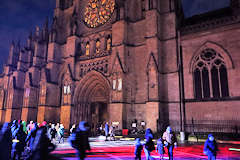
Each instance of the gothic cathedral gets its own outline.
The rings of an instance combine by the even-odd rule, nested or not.
[[[154,132],[164,130],[167,125],[171,125],[175,131],[183,131],[192,132],[192,126],[195,125],[195,132],[234,132],[240,120],[240,85],[238,85],[240,69],[239,51],[240,47],[240,5],[239,0],[232,0],[229,7],[206,13],[196,17],[185,18],[180,0],[56,0],[56,6],[52,23],[49,27],[47,21],[41,28],[37,26],[34,33],[30,34],[24,47],[13,43],[10,48],[8,60],[0,77],[0,122],[8,122],[18,118],[27,121],[33,120],[39,122],[45,121],[54,123],[61,122],[66,128],[83,120],[88,121],[94,128],[96,124],[107,122],[117,124],[120,129],[131,128],[133,122],[139,127],[144,124],[146,128],[151,128]]]

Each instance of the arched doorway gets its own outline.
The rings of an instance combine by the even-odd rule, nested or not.
[[[74,96],[74,106],[72,110],[71,122],[77,124],[81,121],[84,120],[88,122],[90,124],[92,133],[95,133],[97,126],[101,123],[103,124],[104,122],[109,121],[108,109],[109,99],[110,87],[109,82],[101,73],[94,71],[89,72],[91,73],[86,74],[77,86]]]

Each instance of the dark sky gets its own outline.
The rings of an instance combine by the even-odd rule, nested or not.
[[[35,26],[42,26],[45,21],[46,17],[52,18],[53,12],[55,5],[55,0],[1,0],[0,11],[0,74],[2,71],[2,65],[6,62],[9,50],[10,45],[13,39],[15,41],[21,40],[22,47],[26,42],[27,37],[30,31],[35,29]],[[227,6],[230,4],[230,0],[182,0],[183,5],[184,13],[186,17],[190,17],[196,14],[207,12],[213,10]]]
[[[21,40],[21,45],[23,46],[26,42],[26,40],[31,30],[33,31],[37,25],[42,26],[45,21],[47,16],[51,18],[53,14],[55,6],[55,0],[1,0],[0,11],[0,73],[2,72],[2,68],[4,63],[6,62],[9,51],[9,49],[10,45],[13,40],[16,41]]]
[[[200,14],[203,13],[222,8],[227,7],[230,5],[230,0],[182,0],[183,8],[185,17],[190,17],[196,14]]]

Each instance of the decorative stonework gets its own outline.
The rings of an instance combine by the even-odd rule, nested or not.
[[[108,60],[104,59],[102,60],[94,61],[90,63],[84,63],[86,64],[82,63],[80,65],[80,74],[79,72],[80,77],[82,77],[88,73],[89,72],[93,70],[100,72],[104,74],[106,74],[108,71]]]

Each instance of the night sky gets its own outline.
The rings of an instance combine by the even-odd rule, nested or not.
[[[13,40],[16,41],[20,40],[22,47],[26,42],[26,40],[31,30],[33,31],[35,28],[35,26],[42,26],[47,16],[51,19],[53,15],[53,13],[55,6],[55,0],[1,0],[0,11],[0,72],[1,74],[3,65],[7,60],[10,45]],[[194,15],[225,7],[230,5],[230,0],[182,0],[185,17],[190,17]]]
[[[0,73],[2,72],[2,68],[8,57],[9,49],[10,45],[13,40],[16,41],[20,40],[22,46],[26,45],[26,40],[31,30],[34,31],[36,26],[42,26],[45,21],[47,16],[49,17],[49,21],[51,17],[52,18],[55,6],[55,0],[1,0],[0,11]]]

